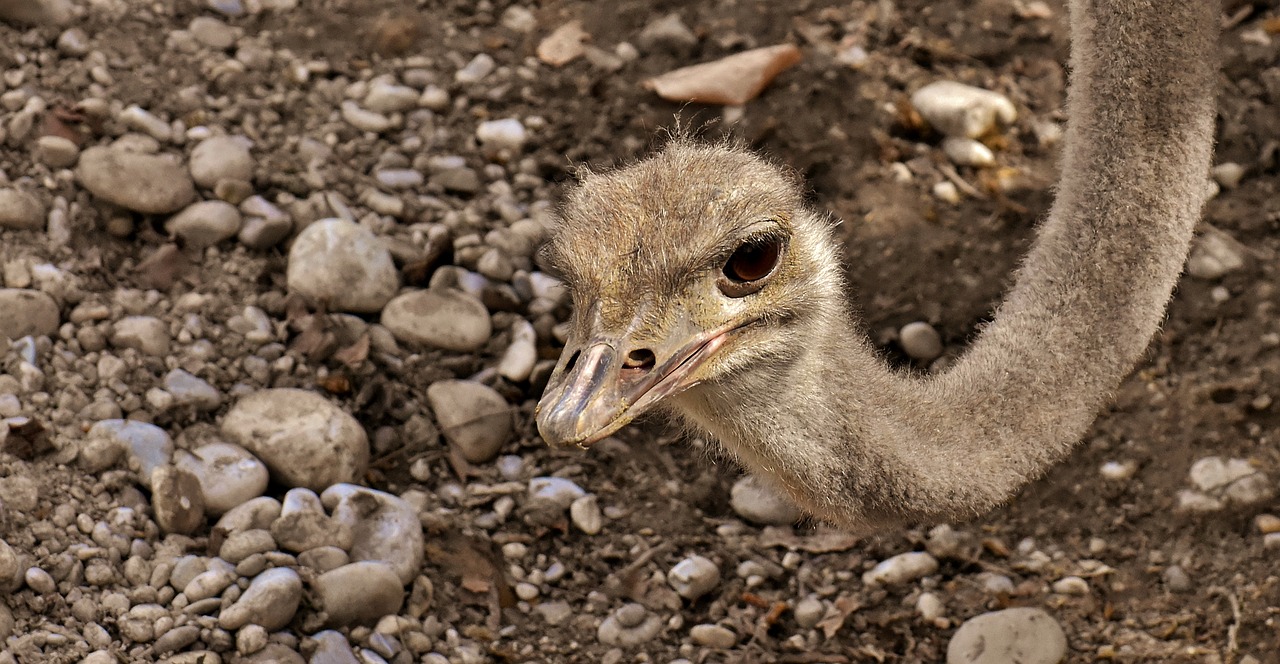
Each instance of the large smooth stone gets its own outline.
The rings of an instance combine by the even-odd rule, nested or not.
[[[952,637],[947,649],[946,664],[1007,664],[1013,662],[1021,664],[1058,664],[1066,657],[1067,641],[1063,629],[1055,619],[1042,609],[1023,607],[985,613],[965,621]]]
[[[56,332],[60,324],[60,309],[52,297],[40,291],[24,289],[0,288],[0,339],[16,340],[29,335],[50,336]]]
[[[398,341],[462,352],[478,351],[488,340],[492,331],[489,313],[483,304],[475,297],[454,289],[431,289],[405,293],[391,300],[382,311],[381,321]]]
[[[195,187],[180,159],[174,155],[153,155],[96,146],[83,151],[75,172],[81,184],[96,197],[127,209],[146,214],[167,214],[177,211],[192,202],[196,196]]]
[[[290,487],[303,487],[319,491],[337,483],[358,481],[365,471],[369,456],[368,437],[358,421],[339,407],[316,393],[295,388],[275,388],[258,391],[243,398],[228,411],[222,422],[222,431],[228,438],[251,452],[265,463],[277,481]]]
[[[360,225],[341,219],[325,219],[307,226],[294,241],[290,249],[287,271],[287,282],[290,290],[326,304],[330,310],[360,313],[379,312],[395,294],[399,287],[399,277],[389,252],[382,240]]]
[[[182,451],[177,456],[176,465],[191,472],[198,478],[204,495],[207,514],[217,516],[262,495],[268,485],[269,473],[265,465],[241,446],[220,442],[212,442],[190,452]]]
[[[235,603],[220,613],[218,622],[221,629],[236,630],[248,624],[260,625],[270,632],[282,629],[291,622],[301,601],[303,593],[302,581],[298,574],[290,568],[279,567],[262,572],[251,581],[249,586]]]
[[[395,570],[402,584],[409,584],[418,574],[425,555],[422,527],[415,509],[407,502],[395,495],[351,484],[339,484],[326,489],[320,500],[331,512],[335,521],[348,525],[355,538],[349,552],[352,561],[366,561],[373,560],[385,562]]]
[[[404,589],[397,574],[388,564],[381,562],[365,561],[348,564],[318,576],[313,585],[320,609],[328,615],[327,625],[336,627],[363,624],[372,624],[385,615],[392,615],[399,611],[404,599]]]
[[[446,439],[469,463],[484,463],[493,459],[511,435],[512,425],[511,407],[501,395],[487,386],[477,382],[461,380],[446,380],[433,383],[427,389],[428,402]]]

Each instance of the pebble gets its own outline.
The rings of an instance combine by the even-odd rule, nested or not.
[[[16,340],[28,336],[53,336],[62,322],[59,306],[53,298],[43,292],[36,290],[9,288],[0,288],[0,339]]]
[[[117,118],[123,125],[153,138],[160,142],[169,142],[172,138],[172,128],[168,122],[135,104],[122,109]]]
[[[37,139],[35,149],[40,161],[53,168],[61,169],[73,167],[79,158],[80,148],[76,143],[62,136],[46,135]],[[4,225],[3,219],[0,219],[0,226]],[[4,205],[0,205],[1,210]]]
[[[1280,533],[1280,518],[1272,514],[1264,513],[1256,516],[1254,520],[1255,526],[1260,533],[1265,535],[1276,533]]]
[[[578,498],[571,503],[569,509],[571,521],[579,530],[588,535],[597,535],[603,527],[603,516],[596,497],[591,495]]]
[[[907,552],[887,559],[879,563],[871,570],[863,574],[862,579],[863,583],[870,586],[895,585],[915,580],[935,573],[939,566],[937,559],[927,552]]]
[[[330,517],[325,511],[319,495],[306,488],[293,488],[286,493],[277,517],[270,524],[271,533],[282,549],[295,552],[303,552],[324,546],[333,545],[345,551],[352,547],[354,536],[349,525]]]
[[[531,323],[523,318],[518,318],[512,323],[511,332],[512,340],[497,367],[498,374],[513,382],[521,382],[528,379],[532,373],[537,360],[536,333]]]
[[[530,502],[538,502],[552,506],[556,509],[562,511],[570,507],[574,502],[587,496],[585,491],[573,481],[566,478],[554,477],[535,477],[529,481],[527,490]]]
[[[327,614],[327,625],[334,627],[373,624],[384,616],[395,614],[403,604],[404,590],[397,573],[388,564],[372,561],[351,563],[317,576],[312,586],[320,609]]]
[[[351,561],[379,561],[387,564],[396,572],[402,584],[408,585],[418,576],[425,554],[423,533],[416,509],[399,497],[389,493],[351,484],[337,484],[326,489],[320,497],[322,504],[330,510],[334,521],[347,526],[353,535],[353,543],[349,550]]]
[[[76,175],[82,185],[98,198],[132,211],[148,214],[168,214],[183,208],[196,198],[194,184],[177,155],[152,155],[95,145],[83,151],[76,169]]]
[[[664,622],[659,616],[652,614],[642,605],[631,603],[621,607],[609,615],[600,625],[597,631],[597,638],[602,644],[628,647],[642,644],[655,638],[662,630]]]
[[[528,137],[524,126],[517,118],[506,118],[498,120],[486,121],[479,124],[476,130],[476,137],[480,142],[482,146],[496,150],[508,150],[512,152],[518,152],[522,150]]]
[[[955,633],[948,645],[946,660],[947,664],[1007,664],[1011,662],[1022,664],[1057,664],[1065,658],[1067,650],[1066,636],[1058,622],[1042,609],[1023,607],[985,613],[965,621]]]
[[[357,659],[347,639],[342,633],[332,630],[326,630],[312,635],[316,643],[316,648],[308,664],[361,664],[361,660]]]
[[[928,323],[921,321],[916,321],[903,326],[899,333],[899,339],[904,352],[912,358],[921,361],[932,361],[941,355],[943,351],[943,344],[939,333]]]
[[[470,463],[487,463],[495,457],[510,437],[513,429],[512,409],[504,397],[491,388],[478,382],[461,380],[443,380],[431,384],[427,389],[428,402],[446,440]]]
[[[153,424],[121,419],[113,419],[96,422],[86,434],[82,449],[82,457],[86,448],[95,448],[102,450],[94,453],[84,467],[91,472],[99,472],[114,464],[122,452],[128,455],[130,467],[136,472],[144,486],[150,486],[152,474],[156,469],[170,463],[174,452],[174,444],[167,432]],[[105,465],[101,465],[103,459],[108,459]],[[112,449],[119,451],[114,453],[108,451]]]
[[[480,53],[475,56],[462,68],[455,73],[455,81],[462,84],[469,84],[479,82],[490,74],[496,67],[496,63],[492,57],[486,53]]]
[[[245,530],[269,528],[276,519],[280,516],[282,508],[281,503],[273,497],[263,496],[245,502],[227,511],[217,522],[215,526],[228,534]]]
[[[431,289],[406,292],[389,301],[382,311],[381,321],[399,342],[419,344],[460,352],[474,352],[486,344],[492,332],[489,314],[483,303],[467,293],[452,289]]]
[[[952,81],[937,81],[921,88],[911,96],[911,103],[924,120],[940,133],[948,136],[975,139],[979,138],[1001,125],[1011,124],[1017,117],[1016,108],[1008,98],[998,93]]]
[[[182,239],[184,246],[199,249],[214,245],[234,237],[240,232],[243,221],[240,212],[235,206],[221,200],[211,200],[194,203],[166,221],[165,226],[167,232]]]
[[[204,522],[205,511],[204,500],[198,478],[193,474],[186,470],[167,465],[158,467],[151,472],[149,485],[152,490],[152,506],[157,524],[163,532],[185,535],[193,534]]]
[[[826,606],[821,600],[813,596],[807,596],[796,603],[793,610],[793,614],[798,624],[802,627],[807,629],[815,626],[822,618],[826,612]]]
[[[668,101],[741,106],[758,96],[778,74],[798,64],[803,58],[802,51],[793,44],[786,43],[741,51],[717,60],[684,67],[646,80],[643,85]]]
[[[996,161],[993,151],[982,143],[971,138],[957,137],[952,136],[944,139],[941,145],[946,156],[956,165],[974,167],[986,167],[994,165]]]
[[[713,590],[720,583],[721,573],[719,567],[712,561],[704,557],[695,555],[684,559],[671,568],[667,575],[667,581],[676,592],[682,597],[695,601]]]
[[[690,629],[690,638],[695,645],[713,648],[724,649],[733,647],[737,642],[737,635],[730,629],[715,624],[697,624]]]
[[[954,183],[947,180],[943,180],[935,184],[932,189],[934,196],[943,201],[953,205],[960,203],[961,197],[959,190]]]
[[[1197,460],[1192,466],[1189,472],[1190,479],[1199,491],[1211,498],[1238,505],[1247,506],[1263,502],[1273,497],[1274,489],[1267,475],[1256,468],[1246,459],[1238,458],[1226,459],[1215,455]]]
[[[1215,280],[1244,267],[1244,258],[1239,244],[1223,232],[1210,230],[1197,236],[1193,241],[1186,267],[1187,273],[1194,277],[1205,280]]]
[[[36,231],[44,229],[47,215],[45,204],[34,194],[14,188],[0,188],[0,229],[25,230],[31,230]]]
[[[1114,461],[1108,461],[1101,466],[1099,471],[1103,478],[1112,481],[1124,481],[1130,479],[1136,472],[1137,468],[1137,464],[1131,461],[1122,462]]]
[[[263,572],[255,577],[237,600],[219,614],[218,624],[222,629],[235,630],[250,624],[256,624],[270,632],[282,629],[292,621],[302,599],[302,580],[294,570],[284,567],[277,567]]]
[[[266,465],[239,445],[214,441],[188,452],[184,451],[177,455],[176,465],[187,470],[196,476],[202,488],[207,514],[214,516],[221,515],[238,506],[262,495],[268,486],[269,475]]]
[[[1090,588],[1087,581],[1080,577],[1076,576],[1067,576],[1053,583],[1052,588],[1053,592],[1065,595],[1080,596],[1084,596],[1090,594]]]
[[[269,531],[262,529],[252,529],[229,534],[218,551],[219,557],[233,564],[238,564],[253,555],[271,552],[276,550],[277,544]]]
[[[240,243],[252,249],[267,249],[274,246],[283,240],[293,231],[294,225],[292,219],[277,207],[260,196],[249,196],[240,203],[240,211],[246,217],[237,238]]]
[[[799,508],[762,481],[751,475],[746,475],[737,480],[731,490],[731,508],[742,518],[761,525],[790,525],[804,516]]]
[[[694,33],[683,21],[678,12],[673,12],[649,21],[637,36],[637,44],[647,51],[661,49],[679,54],[683,54],[697,45],[698,39]]]
[[[7,594],[12,592],[24,582],[22,562],[17,553],[5,540],[0,539],[0,591]]]
[[[191,20],[187,29],[195,40],[208,47],[217,50],[227,50],[233,46],[237,38],[235,29],[219,19],[206,16],[200,16]]]
[[[198,574],[182,586],[182,592],[190,602],[194,602],[217,596],[236,581],[237,576],[233,570],[217,567]]]
[[[1240,164],[1232,162],[1225,162],[1214,166],[1210,171],[1215,181],[1225,189],[1233,189],[1239,186],[1245,174],[1245,167]]]
[[[945,606],[942,600],[937,594],[930,592],[924,592],[917,599],[915,607],[918,614],[926,621],[932,622],[942,618],[945,614]]]
[[[1171,565],[1164,570],[1162,577],[1166,588],[1171,592],[1180,593],[1184,593],[1192,591],[1194,587],[1191,578],[1181,566],[1175,565]]]
[[[118,348],[127,348],[136,350],[145,355],[156,357],[164,357],[169,353],[171,342],[168,326],[164,321],[152,316],[127,316],[114,323],[109,339],[112,345]]]
[[[390,118],[380,113],[361,108],[355,101],[345,101],[340,106],[340,114],[345,121],[357,129],[368,132],[379,133],[392,129],[393,124]]]
[[[224,435],[256,456],[266,464],[275,480],[289,487],[304,487],[320,492],[335,483],[356,481],[363,476],[369,457],[368,436],[358,421],[332,402],[314,392],[293,388],[272,388],[249,394],[233,405],[222,421],[221,429]]]
[[[222,405],[222,393],[206,381],[182,369],[173,369],[164,376],[164,389],[173,397],[175,406],[191,407],[198,412],[204,412],[215,410]]]
[[[364,227],[342,219],[332,218],[318,221],[308,226],[297,236],[290,249],[287,270],[287,282],[290,290],[322,303],[330,310],[357,313],[374,313],[383,309],[399,289],[399,276],[385,243]]]
[[[417,90],[411,87],[393,84],[385,81],[376,81],[369,86],[369,90],[363,101],[363,107],[374,112],[385,114],[389,113],[404,112],[414,109],[418,104],[419,94]]]

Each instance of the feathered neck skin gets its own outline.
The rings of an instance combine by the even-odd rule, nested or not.
[[[878,357],[846,305],[837,250],[827,220],[803,207],[797,185],[782,170],[737,149],[676,143],[652,159],[609,173],[590,176],[570,195],[547,253],[574,293],[573,332],[538,411],[539,428],[548,442],[585,445],[608,434],[650,406],[665,407],[707,432],[752,471],[772,481],[812,514],[860,531],[902,522],[971,517],[996,506],[1068,453],[1155,334],[1183,265],[1206,192],[1213,136],[1217,2],[1157,0],[1074,0],[1071,5],[1072,50],[1068,121],[1058,196],[995,319],[949,371],[925,378],[894,372]],[[740,279],[742,250],[777,249],[776,267],[758,281]]]

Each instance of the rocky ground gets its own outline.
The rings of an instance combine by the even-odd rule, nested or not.
[[[813,202],[842,219],[850,274],[871,335],[893,362],[925,371],[945,367],[989,312],[1050,199],[1065,77],[1063,7],[1021,0],[752,3],[272,0],[0,2],[0,345],[0,616],[1,662],[91,662],[996,662],[1000,638],[1013,638],[1024,662],[1093,661],[1280,662],[1280,526],[1271,478],[1280,473],[1280,326],[1277,299],[1280,14],[1261,3],[1227,2],[1214,199],[1163,332],[1075,456],[1004,509],[971,524],[926,524],[861,540],[810,522],[720,460],[706,441],[687,439],[655,422],[629,429],[585,452],[547,449],[536,436],[531,410],[558,352],[566,293],[539,269],[535,251],[572,168],[634,159],[675,125],[712,137],[732,133],[794,167],[813,184]],[[803,59],[744,107],[665,102],[640,83],[676,68],[782,42],[796,44]],[[940,116],[920,89],[949,80],[996,93],[942,90],[990,113],[977,138]]]

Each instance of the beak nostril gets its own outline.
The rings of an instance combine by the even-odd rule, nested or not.
[[[564,372],[567,373],[571,372],[575,366],[578,359],[581,353],[580,349],[579,351],[574,352],[567,361],[564,367]]]
[[[644,348],[639,349],[635,349],[629,352],[624,363],[624,368],[626,369],[647,371],[653,368],[656,363],[656,357],[652,350]]]

